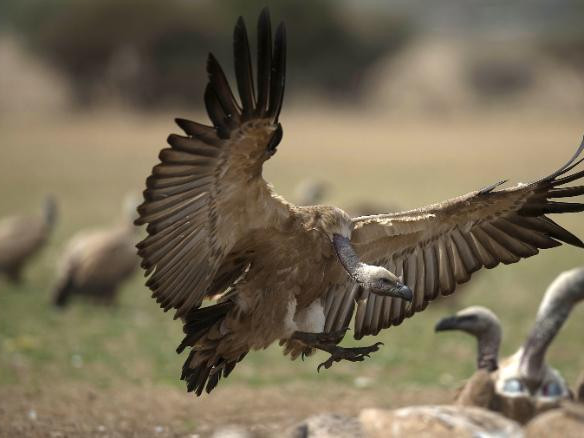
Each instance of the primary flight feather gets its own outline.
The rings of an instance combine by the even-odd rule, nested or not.
[[[286,31],[280,23],[273,37],[268,13],[265,9],[258,21],[257,80],[254,84],[247,32],[241,17],[234,30],[234,60],[239,101],[235,97],[215,56],[209,55],[207,66],[209,81],[203,97],[212,126],[181,119],[176,120],[186,135],[171,135],[147,181],[137,225],[147,224],[148,235],[138,246],[149,289],[165,311],[173,308],[184,323],[185,338],[177,350],[191,349],[181,374],[191,392],[211,391],[250,350],[265,348],[278,340],[292,358],[320,349],[332,355],[322,364],[326,369],[339,360],[361,361],[380,344],[346,349],[339,346],[354,313],[356,339],[396,324],[424,309],[437,296],[450,294],[476,270],[514,262],[565,242],[582,248],[584,243],[544,214],[583,211],[584,205],[552,200],[584,194],[584,186],[565,186],[583,176],[583,170],[567,175],[578,163],[584,145],[580,146],[572,159],[554,174],[533,183],[497,190],[497,184],[442,203],[407,212],[351,218],[339,208],[324,206],[298,207],[279,197],[262,177],[262,164],[274,154],[284,134],[279,118],[284,92],[286,61]],[[216,302],[201,308],[204,299]]]

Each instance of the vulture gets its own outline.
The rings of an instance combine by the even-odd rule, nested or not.
[[[410,211],[353,218],[336,206],[296,206],[277,195],[262,176],[262,164],[275,154],[284,134],[279,118],[284,94],[287,32],[281,23],[272,36],[269,14],[264,9],[258,21],[257,75],[254,81],[248,35],[242,17],[236,23],[233,38],[234,65],[239,101],[235,97],[216,58],[210,53],[207,62],[208,82],[203,97],[211,125],[180,119],[175,120],[185,135],[171,134],[149,176],[136,225],[146,225],[147,235],[137,246],[153,297],[165,311],[175,309],[174,317],[182,319],[185,336],[176,352],[191,349],[181,372],[189,392],[210,392],[222,377],[227,377],[250,350],[264,349],[278,340],[292,359],[320,350],[331,354],[320,366],[327,368],[341,360],[360,361],[379,348],[380,344],[350,348],[339,346],[355,313],[354,338],[375,334],[423,310],[436,297],[453,293],[458,283],[466,282],[476,270],[514,263],[538,253],[539,249],[557,247],[563,242],[583,248],[584,243],[545,214],[584,211],[584,205],[556,200],[583,194],[584,186],[567,185],[584,176],[584,171],[569,173],[579,164],[584,141],[564,167],[534,182],[500,190],[501,182],[450,200]]]
[[[563,402],[561,408],[549,411],[537,416],[526,425],[524,429],[526,438],[548,438],[552,437],[573,438],[581,438],[584,434],[584,405],[571,402]]]
[[[525,422],[538,413],[558,406],[562,400],[571,399],[573,395],[559,372],[547,364],[545,360],[546,351],[568,317],[574,305],[584,299],[584,268],[578,268],[561,273],[549,286],[542,300],[533,326],[521,348],[514,354],[499,363],[498,356],[502,333],[501,325],[497,317],[488,309],[478,306],[469,307],[450,317],[443,318],[436,326],[436,331],[461,330],[475,336],[478,342],[478,352],[477,369],[488,373],[493,383],[492,399],[489,406],[518,421]],[[461,394],[471,392],[478,395],[478,391],[465,388]],[[473,386],[473,378],[466,386]],[[481,404],[470,401],[469,404]]]
[[[0,273],[4,274],[12,283],[20,283],[22,280],[22,271],[27,262],[45,246],[56,222],[57,210],[55,199],[50,196],[45,199],[43,207],[42,214],[37,216],[15,216],[6,218],[0,221]]]
[[[138,270],[139,260],[135,249],[137,228],[132,223],[136,216],[135,211],[137,203],[129,198],[124,201],[125,218],[121,223],[111,228],[79,232],[69,240],[57,265],[57,280],[52,293],[53,304],[59,307],[65,307],[73,295],[83,295],[105,304],[112,304],[115,300],[120,284],[127,279]]]
[[[422,405],[405,407],[393,410],[373,408],[363,409],[357,417],[338,414],[320,414],[309,417],[298,424],[282,436],[293,438],[405,438],[418,436],[435,438],[440,437],[448,438],[453,437],[522,437],[521,426],[517,423],[493,412],[475,407],[454,405]]]
[[[294,190],[294,198],[298,206],[307,206],[320,204],[325,197],[326,193],[328,192],[329,186],[326,182],[318,180],[309,179],[305,179],[296,186]]]
[[[493,437],[522,438],[523,434],[519,424],[498,414],[488,410],[472,406],[448,405],[417,405],[391,410],[373,408],[365,409],[360,412],[359,419],[368,438],[384,438],[388,437],[397,438],[422,437],[441,438],[462,437],[466,438]]]
[[[322,203],[323,200],[328,192],[330,187],[326,182],[317,180],[307,179],[298,184],[294,191],[294,198],[298,206],[309,206]],[[393,212],[398,210],[395,205],[377,203],[365,200],[363,200],[349,204],[345,211],[352,217],[356,217],[370,215],[380,211],[388,213]]]
[[[583,403],[584,403],[584,372],[582,372],[578,378],[576,385],[576,398],[578,402]]]

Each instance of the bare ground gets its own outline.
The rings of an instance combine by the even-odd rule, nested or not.
[[[391,408],[405,405],[448,402],[450,395],[447,390],[414,388],[382,394],[375,390],[365,390],[329,387],[325,389],[283,385],[269,388],[253,388],[242,386],[219,387],[213,394],[198,398],[177,389],[162,386],[141,388],[132,386],[101,390],[93,386],[65,384],[39,389],[24,389],[17,387],[4,387],[0,389],[0,437],[50,437],[54,438],[77,437],[179,437],[210,436],[215,429],[229,425],[241,425],[260,436],[277,435],[308,416],[318,413],[331,412],[356,415],[361,409],[374,406]]]

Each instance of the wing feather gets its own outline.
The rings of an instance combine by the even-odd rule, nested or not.
[[[243,115],[246,119],[251,116],[251,111],[255,104],[254,90],[251,57],[246,27],[242,17],[240,17],[237,22],[234,32],[234,53],[235,69],[237,80],[237,85],[243,108]]]
[[[450,294],[454,291],[455,285],[452,262],[451,257],[447,249],[445,240],[450,238],[448,236],[441,236],[438,240],[438,245],[437,249],[438,257],[439,286],[440,292],[444,295]]]
[[[266,17],[268,11],[263,9],[258,25],[258,70],[257,87],[258,91],[257,110],[257,115],[262,116],[267,113],[268,107],[270,88],[270,80],[272,64],[272,32],[269,17]]]

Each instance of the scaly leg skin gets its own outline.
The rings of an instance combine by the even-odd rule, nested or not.
[[[321,367],[327,369],[331,367],[334,362],[338,362],[342,360],[347,360],[353,362],[363,361],[366,357],[370,357],[370,353],[376,352],[383,343],[382,342],[378,342],[372,345],[364,347],[349,348],[345,348],[334,345],[315,346],[315,347],[331,354],[331,357],[317,366],[317,372],[319,372]]]
[[[379,342],[372,345],[364,347],[348,348],[341,347],[335,344],[340,342],[344,336],[346,330],[330,333],[317,333],[295,332],[292,338],[304,343],[307,347],[319,349],[328,352],[331,356],[317,367],[317,372],[319,372],[321,367],[328,369],[336,362],[343,360],[347,360],[353,362],[363,361],[366,357],[370,357],[370,353],[376,352],[383,343]]]
[[[325,332],[319,333],[304,332],[298,331],[294,332],[291,338],[299,341],[303,343],[308,347],[312,347],[318,344],[337,344],[341,342],[346,333],[347,329],[343,329],[341,330],[332,332],[324,333]]]

